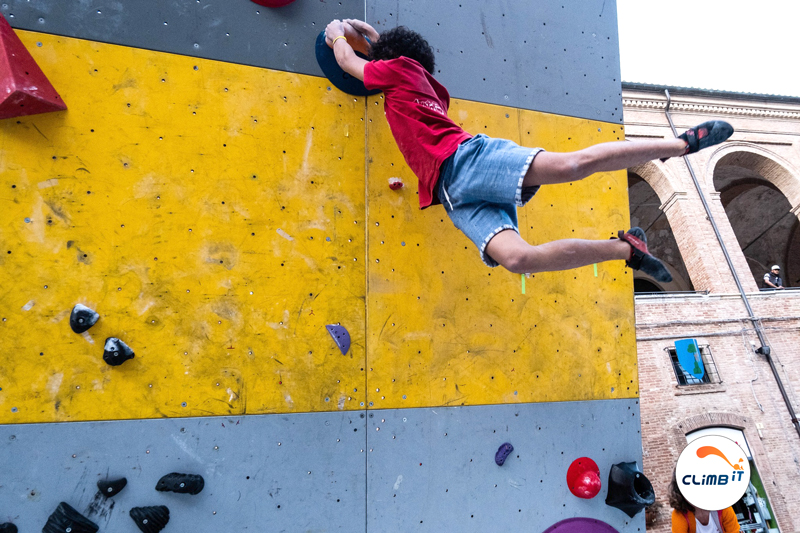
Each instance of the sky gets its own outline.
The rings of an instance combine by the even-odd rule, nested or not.
[[[795,96],[800,97],[800,0],[617,0],[620,48],[621,73],[623,81],[729,91]]]

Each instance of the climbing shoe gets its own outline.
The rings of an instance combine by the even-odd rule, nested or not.
[[[728,123],[723,121],[710,121],[701,124],[690,129],[677,137],[687,142],[686,150],[683,155],[693,154],[705,148],[719,144],[725,141],[733,134],[734,130],[732,126]],[[662,158],[661,161],[663,162],[670,158]]]
[[[673,278],[662,262],[650,254],[647,247],[647,239],[644,231],[640,228],[634,227],[627,232],[619,231],[618,238],[628,243],[631,247],[631,256],[626,262],[627,266],[635,270],[639,270],[651,276],[658,281],[663,282],[671,282]]]

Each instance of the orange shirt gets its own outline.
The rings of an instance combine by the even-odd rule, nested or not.
[[[673,509],[672,516],[672,533],[696,533],[696,519],[693,513],[690,511],[685,515]],[[718,513],[720,524],[724,533],[738,533],[740,529],[735,513],[731,507],[718,511],[710,511],[710,513]],[[714,520],[710,515],[708,520]]]

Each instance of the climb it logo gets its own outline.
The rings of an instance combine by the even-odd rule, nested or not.
[[[684,497],[695,507],[712,511],[720,510],[731,506],[742,497],[750,481],[750,466],[741,447],[732,440],[719,436],[704,436],[693,441],[682,452],[677,463],[676,474],[679,488]]]

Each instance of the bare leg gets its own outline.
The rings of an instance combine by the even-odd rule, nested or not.
[[[614,260],[628,260],[631,255],[631,246],[624,241],[615,239],[603,240],[592,240],[572,239],[558,240],[535,246],[528,244],[513,229],[500,232],[491,239],[486,248],[486,253],[512,273],[529,273],[566,270],[599,262]]]
[[[533,161],[523,181],[523,186],[530,186],[561,183],[579,180],[597,172],[623,170],[658,158],[682,156],[688,144],[680,138],[675,139],[639,141],[617,141],[598,144],[573,152],[540,152]]]

